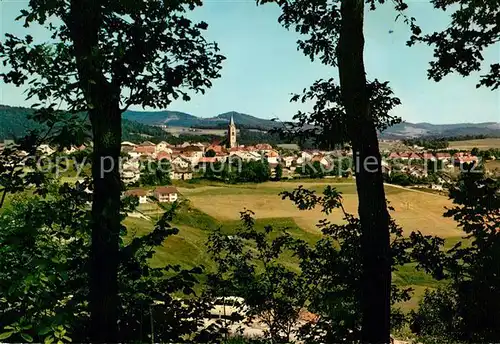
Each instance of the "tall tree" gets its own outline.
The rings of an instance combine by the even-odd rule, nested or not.
[[[201,34],[208,26],[204,22],[194,23],[185,16],[186,12],[201,4],[201,0],[160,1],[156,0],[116,1],[70,0],[31,0],[17,19],[24,20],[25,27],[40,24],[50,32],[53,43],[35,43],[31,35],[20,38],[6,33],[6,39],[0,46],[0,57],[11,69],[1,74],[5,81],[20,86],[27,84],[28,98],[39,99],[38,109],[45,113],[49,123],[56,104],[64,104],[69,113],[87,112],[92,126],[93,144],[93,157],[92,250],[90,260],[90,282],[91,342],[116,342],[118,338],[117,314],[118,310],[117,270],[119,250],[121,182],[119,172],[119,160],[121,137],[121,114],[132,105],[157,108],[167,107],[174,98],[190,99],[188,91],[202,92],[211,86],[210,79],[218,77],[223,57],[219,55],[217,45],[206,41]]]
[[[397,122],[396,118],[391,117],[388,113],[394,106],[400,104],[399,99],[392,97],[392,93],[385,83],[367,81],[363,58],[364,42],[363,28],[365,9],[365,1],[359,0],[329,1],[325,0],[311,1],[302,0],[286,1],[276,0],[283,10],[279,20],[287,28],[293,27],[307,39],[298,41],[299,49],[312,60],[319,58],[323,64],[338,68],[340,87],[334,84],[333,79],[317,81],[302,97],[296,95],[292,100],[316,100],[314,110],[310,114],[299,112],[294,118],[298,123],[302,134],[316,136],[318,143],[328,147],[345,142],[351,142],[354,155],[357,191],[359,204],[358,209],[361,227],[362,281],[362,343],[388,343],[390,339],[390,308],[391,274],[389,247],[389,219],[384,190],[377,131]],[[311,129],[303,129],[305,124],[314,124]],[[375,1],[371,0],[371,7],[375,9]],[[264,0],[260,3],[271,1]]]

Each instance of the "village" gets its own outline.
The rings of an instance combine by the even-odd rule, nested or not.
[[[263,143],[247,146],[237,145],[237,129],[232,117],[227,132],[227,145],[223,145],[218,142],[185,142],[176,146],[163,141],[156,144],[147,140],[138,144],[130,142],[122,142],[122,151],[129,159],[122,165],[122,177],[125,183],[132,186],[137,185],[146,164],[155,161],[160,166],[167,162],[170,180],[190,180],[204,177],[209,169],[218,169],[225,164],[238,167],[241,163],[260,162],[269,170],[269,179],[332,178],[353,178],[354,164],[356,159],[349,147],[329,151],[316,149],[310,150],[301,150],[297,147],[293,148],[286,148]],[[386,182],[407,186],[425,188],[444,193],[446,184],[452,181],[463,165],[478,166],[481,157],[472,155],[470,151],[461,151],[456,153],[427,151],[422,147],[415,146],[402,151],[391,150],[387,148],[382,150],[382,169]],[[178,198],[176,188],[162,186],[149,193],[161,201],[172,202]],[[138,196],[141,203],[148,202],[145,191],[141,189],[130,189],[128,193]]]
[[[154,168],[165,168],[170,181],[185,181],[206,178],[208,171],[220,171],[226,165],[236,169],[241,168],[242,163],[261,163],[268,171],[268,180],[285,180],[307,178],[354,178],[353,171],[357,160],[349,146],[333,150],[307,149],[302,150],[297,146],[291,145],[273,146],[267,143],[244,146],[237,143],[237,129],[232,117],[227,128],[227,136],[224,144],[220,142],[185,142],[175,145],[164,141],[156,143],[147,140],[139,143],[125,141],[121,143],[122,160],[119,166],[123,182],[129,187],[127,193],[139,197],[139,203],[147,203],[150,195],[162,202],[173,202],[177,200],[178,192],[174,186],[159,185],[153,190],[146,191],[138,186],[142,175],[154,164]],[[382,170],[386,183],[396,184],[406,187],[423,188],[439,192],[445,192],[446,184],[450,182],[457,176],[460,169],[465,164],[479,166],[481,158],[466,150],[458,151],[452,154],[448,151],[433,151],[417,146],[410,147],[401,145],[399,140],[381,140]],[[47,144],[42,144],[37,148],[41,156],[49,156],[57,152]],[[82,146],[64,150],[63,153],[69,156],[90,147]],[[0,145],[0,150],[4,148],[9,142]]]

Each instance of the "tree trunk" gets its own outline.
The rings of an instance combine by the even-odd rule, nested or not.
[[[119,87],[110,83],[103,74],[98,54],[99,32],[102,26],[101,2],[93,0],[71,0],[70,14],[64,19],[70,31],[78,72],[79,83],[86,100],[93,133],[93,151],[92,174],[93,182],[92,227],[92,238],[90,260],[90,292],[89,305],[91,317],[89,338],[91,342],[118,342],[118,290],[117,273],[119,257],[120,207],[121,184],[119,172],[119,160],[121,144],[121,112],[119,106]]]
[[[92,212],[92,238],[90,284],[91,341],[95,342],[118,342],[118,336],[118,290],[117,275],[119,248],[120,218],[120,203],[121,185],[119,171],[119,163],[121,132],[121,115],[118,104],[110,104],[108,108],[104,107],[99,111],[92,111],[90,116],[92,124],[94,140],[94,151],[92,169],[93,182],[94,186]]]
[[[338,65],[342,96],[349,122],[348,129],[353,148],[356,176],[356,181],[359,204],[358,208],[361,224],[361,249],[363,269],[362,274],[362,296],[361,300],[362,322],[362,342],[373,344],[390,343],[390,293],[391,277],[389,243],[389,217],[385,197],[378,140],[375,124],[370,114],[370,106],[363,58],[364,40],[363,30],[364,10],[364,0],[343,0],[341,6],[342,22],[338,46]]]

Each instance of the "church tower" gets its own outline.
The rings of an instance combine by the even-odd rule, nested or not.
[[[236,137],[236,125],[235,127],[233,116],[231,115],[230,123],[228,127],[228,147],[231,148],[235,147],[237,146]]]

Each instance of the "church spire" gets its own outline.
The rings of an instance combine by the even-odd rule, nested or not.
[[[234,123],[234,120],[233,115],[231,115],[229,127],[228,125],[228,147],[231,148],[235,147],[237,146],[236,137],[236,127]]]

